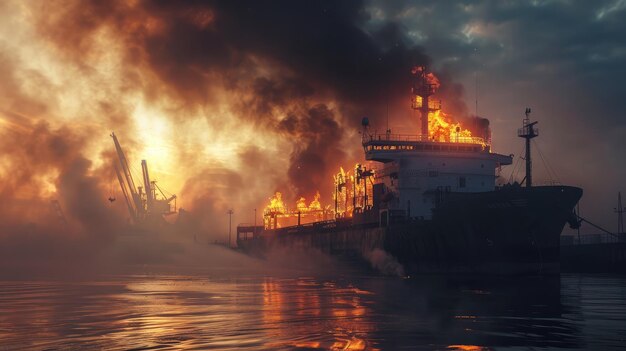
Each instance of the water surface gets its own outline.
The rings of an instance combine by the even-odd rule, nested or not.
[[[215,349],[262,350],[306,350],[321,349],[344,350],[393,350],[397,349],[428,350],[478,350],[579,349],[616,350],[626,346],[626,277],[612,276],[564,275],[559,278],[531,278],[481,279],[441,277],[421,277],[405,279],[358,274],[327,276],[294,275],[285,277],[268,275],[214,274],[208,272],[185,276],[158,274],[108,276],[86,281],[0,281],[0,350],[26,349],[189,350]]]

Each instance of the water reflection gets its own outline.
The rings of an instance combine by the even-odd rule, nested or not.
[[[405,280],[381,277],[341,277],[319,278],[244,277],[220,278],[168,276],[124,276],[100,281],[73,283],[49,282],[0,282],[0,338],[3,349],[57,349],[82,347],[113,349],[249,349],[308,350],[319,349],[342,350],[410,349],[471,351],[526,347],[561,349],[619,349],[626,331],[626,278],[570,276],[553,279],[497,279],[485,280],[426,277]]]
[[[361,304],[360,294],[368,293],[357,289],[351,286],[340,287],[331,281],[320,281],[313,278],[283,279],[265,278],[263,285],[263,300],[264,304],[263,313],[266,326],[275,325],[274,331],[270,336],[277,341],[267,344],[267,348],[284,349],[295,348],[345,350],[365,350],[367,346],[367,333],[372,330],[372,323],[366,317],[368,311],[366,307]]]
[[[447,348],[451,350],[466,351],[485,351],[489,350],[488,348],[474,345],[449,345]]]

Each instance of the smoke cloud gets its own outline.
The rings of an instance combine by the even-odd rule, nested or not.
[[[179,205],[187,210],[183,217],[189,236],[224,240],[228,225],[226,209],[235,209],[235,223],[253,221],[256,208],[258,222],[269,195],[280,190],[291,203],[301,196],[310,198],[320,190],[322,203],[331,201],[332,175],[341,165],[349,167],[361,158],[357,132],[361,118],[367,115],[380,126],[391,105],[392,121],[407,118],[410,94],[410,67],[431,63],[420,47],[413,45],[404,28],[390,20],[366,29],[371,17],[362,1],[270,2],[246,1],[83,1],[63,0],[29,4],[9,0],[0,6],[7,20],[0,28],[0,72],[4,78],[0,84],[1,150],[6,157],[0,166],[3,199],[1,242],[5,251],[28,252],[40,258],[40,251],[88,256],[109,243],[126,227],[128,216],[111,167],[115,155],[108,133],[114,129],[133,164],[145,157],[161,185],[178,194]],[[461,117],[471,117],[462,101],[463,90],[443,74],[441,91],[451,111]],[[59,221],[56,208],[50,201],[57,200],[68,224]],[[107,204],[108,194],[114,194],[118,201]],[[398,114],[396,106],[407,106]]]

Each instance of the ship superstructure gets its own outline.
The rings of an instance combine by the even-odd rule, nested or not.
[[[381,216],[387,216],[386,211],[402,211],[405,216],[430,220],[438,195],[442,192],[486,192],[495,190],[496,172],[503,166],[512,164],[512,157],[490,152],[489,144],[468,142],[442,142],[425,139],[418,136],[388,134],[384,135],[369,134],[365,131],[363,143],[366,160],[376,161],[381,163],[375,174],[376,182],[374,186],[381,185],[381,190],[384,197],[380,204]]]
[[[495,187],[496,172],[502,166],[512,164],[512,157],[491,152],[491,147],[487,128],[480,134],[484,137],[473,136],[463,133],[460,126],[453,127],[442,133],[435,130],[429,130],[430,118],[438,116],[441,110],[441,102],[430,98],[434,93],[438,83],[432,81],[436,79],[421,66],[413,69],[414,79],[412,108],[420,112],[422,134],[414,135],[392,134],[389,129],[383,134],[371,132],[368,119],[363,119],[362,142],[366,160],[379,162],[380,166],[375,173],[376,184],[380,184],[385,199],[380,203],[381,218],[388,216],[389,212],[415,218],[430,219],[439,193],[444,192],[480,192],[493,191]]]

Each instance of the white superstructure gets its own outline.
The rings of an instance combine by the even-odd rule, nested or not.
[[[381,162],[375,173],[375,184],[383,184],[381,199],[381,216],[387,210],[403,212],[408,217],[430,219],[437,194],[443,192],[486,192],[495,190],[496,170],[503,165],[512,164],[512,157],[491,152],[488,144],[480,138],[472,138],[451,142],[430,141],[422,136],[395,135],[386,133],[381,135],[369,133],[365,123],[363,135],[363,146],[367,160]]]

